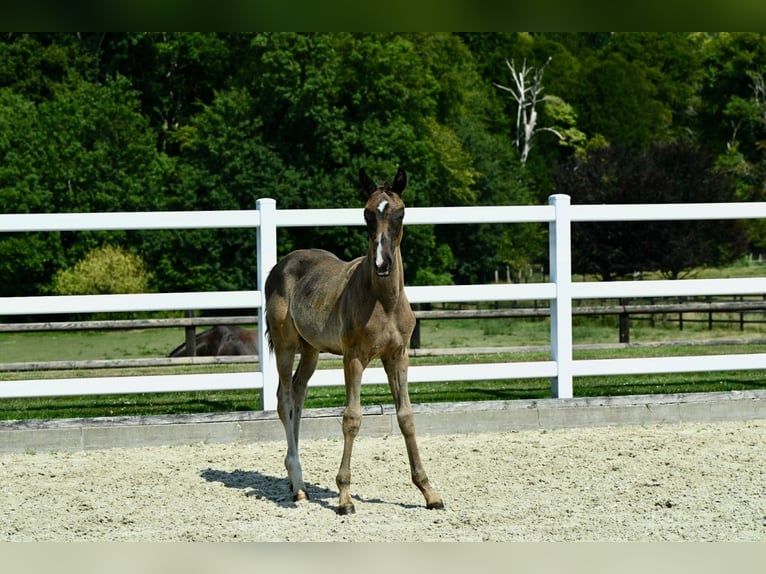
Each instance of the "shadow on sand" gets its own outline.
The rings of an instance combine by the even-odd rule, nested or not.
[[[217,470],[208,468],[201,472],[200,476],[209,482],[219,482],[229,488],[242,489],[246,496],[268,500],[284,508],[294,508],[296,505],[292,498],[287,478],[268,475],[255,471],[236,470],[232,471]],[[306,487],[309,497],[309,502],[318,504],[325,508],[336,511],[338,492],[307,482]],[[393,504],[379,499],[369,499],[355,495],[351,498],[360,503],[364,503]],[[416,508],[418,505],[404,504],[397,505],[406,508]]]

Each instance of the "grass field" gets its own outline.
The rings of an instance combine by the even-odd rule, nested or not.
[[[0,399],[0,420],[14,419],[109,416],[238,411],[258,409],[259,390],[11,399]],[[144,329],[127,331],[0,334],[0,363],[45,361],[161,357],[184,340],[183,329]],[[542,319],[466,319],[462,320],[429,320],[422,323],[421,339],[423,348],[487,347],[546,345],[549,341],[549,321]],[[766,373],[757,371],[722,373],[670,374],[621,377],[586,377],[575,379],[575,396],[591,396],[681,392],[701,392],[766,388]],[[420,383],[409,386],[412,401],[418,403],[454,401],[504,400],[550,397],[550,381],[546,379],[525,380]],[[633,321],[630,340],[635,343],[654,341],[688,341],[749,337],[754,341],[766,336],[766,327],[749,324],[743,333],[732,325],[715,325],[712,331],[703,323],[687,323],[681,332],[676,324],[658,318],[653,327],[649,321]],[[254,371],[256,364],[198,366],[32,372],[10,371],[0,372],[0,380],[138,374],[161,374],[214,371],[219,372]],[[575,358],[600,358],[766,352],[766,345],[752,342],[744,345],[682,346],[651,348],[637,347],[575,352]],[[412,357],[411,365],[543,360],[548,358],[546,351],[485,354],[468,354],[446,357]],[[617,318],[576,318],[574,325],[575,345],[617,342]],[[342,406],[344,398],[343,386],[311,388],[306,408]],[[363,404],[388,404],[392,402],[386,385],[370,385],[363,388]],[[320,368],[338,368],[340,360],[320,361]]]

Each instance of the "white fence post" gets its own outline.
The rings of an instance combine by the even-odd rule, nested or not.
[[[260,214],[260,223],[257,234],[257,287],[261,295],[258,326],[259,338],[259,364],[263,382],[261,393],[261,410],[277,410],[276,397],[278,383],[278,378],[273,355],[270,351],[266,334],[265,308],[266,310],[265,283],[269,272],[276,263],[277,255],[276,200],[269,198],[257,199],[256,207]]]
[[[573,398],[572,361],[572,310],[571,267],[571,204],[569,195],[557,194],[549,197],[549,204],[555,206],[555,219],[549,225],[550,280],[556,287],[556,296],[551,301],[551,359],[557,363],[557,376],[553,378],[551,383],[552,397],[557,398]]]

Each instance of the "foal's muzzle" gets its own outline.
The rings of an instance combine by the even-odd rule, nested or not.
[[[390,275],[391,271],[391,267],[390,262],[386,262],[381,266],[376,265],[375,269],[376,273],[379,277],[386,277]]]

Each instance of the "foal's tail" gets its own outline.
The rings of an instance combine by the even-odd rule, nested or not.
[[[274,290],[273,282],[276,280],[272,269],[269,273],[264,284],[264,290],[265,304],[263,308],[263,315],[260,320],[265,321],[266,327],[265,334],[270,352],[274,353],[274,344],[271,330],[271,326],[268,317],[268,311],[269,301]]]
[[[274,345],[271,333],[270,326],[268,319],[267,317],[266,320],[266,330],[265,334],[267,339],[269,349],[272,353],[274,350]]]

